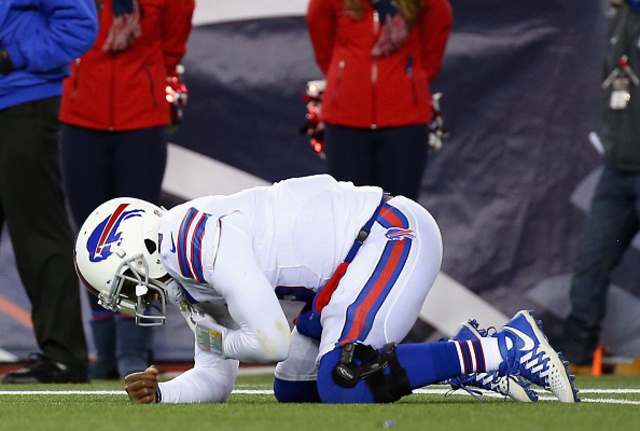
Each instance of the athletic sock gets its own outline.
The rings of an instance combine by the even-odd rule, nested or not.
[[[504,358],[501,355],[497,337],[490,337],[468,340],[460,340],[452,341],[456,346],[461,370],[461,374],[465,375],[482,372],[488,372],[497,371]]]
[[[450,342],[446,341],[431,343],[407,344],[399,344],[396,349],[399,361],[407,373],[412,389],[423,387],[432,384],[442,382],[461,375],[482,372],[496,371],[503,360],[498,345],[498,340],[492,337],[473,340],[464,340],[460,342],[454,341]]]
[[[461,374],[461,368],[456,345],[453,343],[442,341],[443,342],[407,344],[399,344],[396,349],[399,362],[406,372],[412,389],[420,388],[432,384],[448,380]]]
[[[480,339],[485,359],[485,371],[489,372],[498,370],[500,365],[504,360],[501,355],[498,343],[498,339],[493,337],[488,337]]]

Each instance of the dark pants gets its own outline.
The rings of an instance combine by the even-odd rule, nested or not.
[[[161,188],[166,165],[167,155],[164,127],[158,127],[120,132],[99,131],[63,124],[61,128],[61,161],[66,190],[73,218],[79,227],[100,204],[117,197],[134,197],[158,204]],[[91,296],[90,301],[93,310],[99,313],[106,313],[105,309],[98,305],[95,297]]]
[[[164,127],[157,127],[119,132],[99,131],[63,124],[61,136],[61,159],[65,184],[73,217],[79,227],[95,208],[114,197],[134,197],[158,204],[167,158],[167,147]],[[143,371],[147,365],[151,343],[152,332],[150,327],[137,327],[132,319],[118,316],[99,305],[95,296],[89,295],[89,302],[92,309],[92,320],[91,325],[98,355],[97,361],[92,364],[91,373],[92,378],[112,378],[116,372],[122,377],[132,372]]]
[[[88,363],[87,349],[82,319],[79,284],[73,266],[73,237],[65,204],[59,167],[57,133],[60,98],[54,97],[21,104],[0,111],[0,225],[6,221],[12,243],[18,271],[32,306],[32,317],[36,339],[45,356],[54,361],[86,368]]]
[[[116,197],[134,197],[157,204],[160,197],[162,182],[166,166],[167,152],[164,127],[158,127],[120,132],[97,131],[63,124],[61,128],[61,161],[66,190],[74,221],[80,226],[93,210],[106,201]]]
[[[376,129],[361,129],[325,124],[324,151],[326,155],[328,173],[338,180],[351,181],[356,185],[378,185],[393,195],[401,195],[417,200],[428,155],[428,144],[429,132],[426,124]]]
[[[570,315],[564,325],[564,339],[563,352],[566,359],[577,365],[589,365],[599,341],[602,321],[605,317],[611,273],[619,264],[639,228],[640,202],[640,173],[621,172],[605,167],[596,189],[589,212],[583,225],[570,293],[570,298],[572,307]]]

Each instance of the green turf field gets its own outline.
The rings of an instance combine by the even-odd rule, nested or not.
[[[131,405],[124,392],[122,382],[97,381],[89,385],[0,385],[0,430],[64,430],[68,431],[163,430],[195,431],[204,430],[291,430],[304,431],[325,430],[329,431],[402,430],[456,431],[461,430],[486,431],[515,430],[549,431],[634,430],[640,429],[640,377],[606,376],[597,378],[578,376],[576,382],[581,390],[582,403],[573,405],[560,404],[541,392],[542,400],[534,404],[522,404],[491,397],[480,403],[468,395],[443,396],[446,386],[432,386],[427,393],[414,394],[393,405],[292,405],[278,404],[270,391],[272,376],[240,376],[235,390],[227,403],[206,405]]]

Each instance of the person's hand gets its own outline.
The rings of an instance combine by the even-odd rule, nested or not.
[[[131,401],[135,404],[145,404],[156,403],[158,402],[157,395],[159,376],[158,377],[159,372],[152,364],[143,372],[138,372],[130,374],[125,377],[125,389]]]
[[[140,7],[138,1],[133,1],[133,9],[132,13],[125,13],[118,15],[114,15],[112,23],[106,40],[103,46],[103,51],[115,53],[123,51],[130,47],[137,38],[141,36],[140,11]]]

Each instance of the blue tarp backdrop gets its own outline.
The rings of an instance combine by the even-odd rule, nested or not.
[[[445,251],[442,271],[508,316],[522,308],[535,308],[552,340],[558,335],[561,320],[568,314],[568,288],[578,235],[602,158],[589,142],[589,133],[598,131],[601,108],[601,62],[604,40],[606,0],[540,0],[525,3],[506,0],[450,0],[454,13],[454,26],[441,72],[431,90],[442,92],[446,126],[452,133],[440,151],[431,155],[424,177],[420,202],[433,213],[443,232]],[[323,172],[324,166],[299,130],[305,122],[305,105],[301,97],[307,80],[323,78],[314,61],[303,13],[264,17],[220,22],[201,20],[191,34],[184,62],[190,97],[182,126],[172,138],[176,144],[269,181]],[[639,336],[640,321],[630,322],[627,316],[637,316],[639,288],[634,269],[640,266],[637,244],[617,273],[603,340],[619,355],[640,356]],[[155,353],[158,358],[181,359],[192,356],[192,338],[179,318],[156,334]],[[28,307],[28,303],[9,292],[18,290],[8,268],[12,258],[4,246],[0,255],[0,294]],[[32,335],[19,339],[3,331],[0,347],[22,357],[33,350]],[[423,324],[412,332],[413,339],[427,338],[432,329]],[[16,328],[10,316],[0,315],[1,327]],[[465,306],[454,302],[449,307]]]

